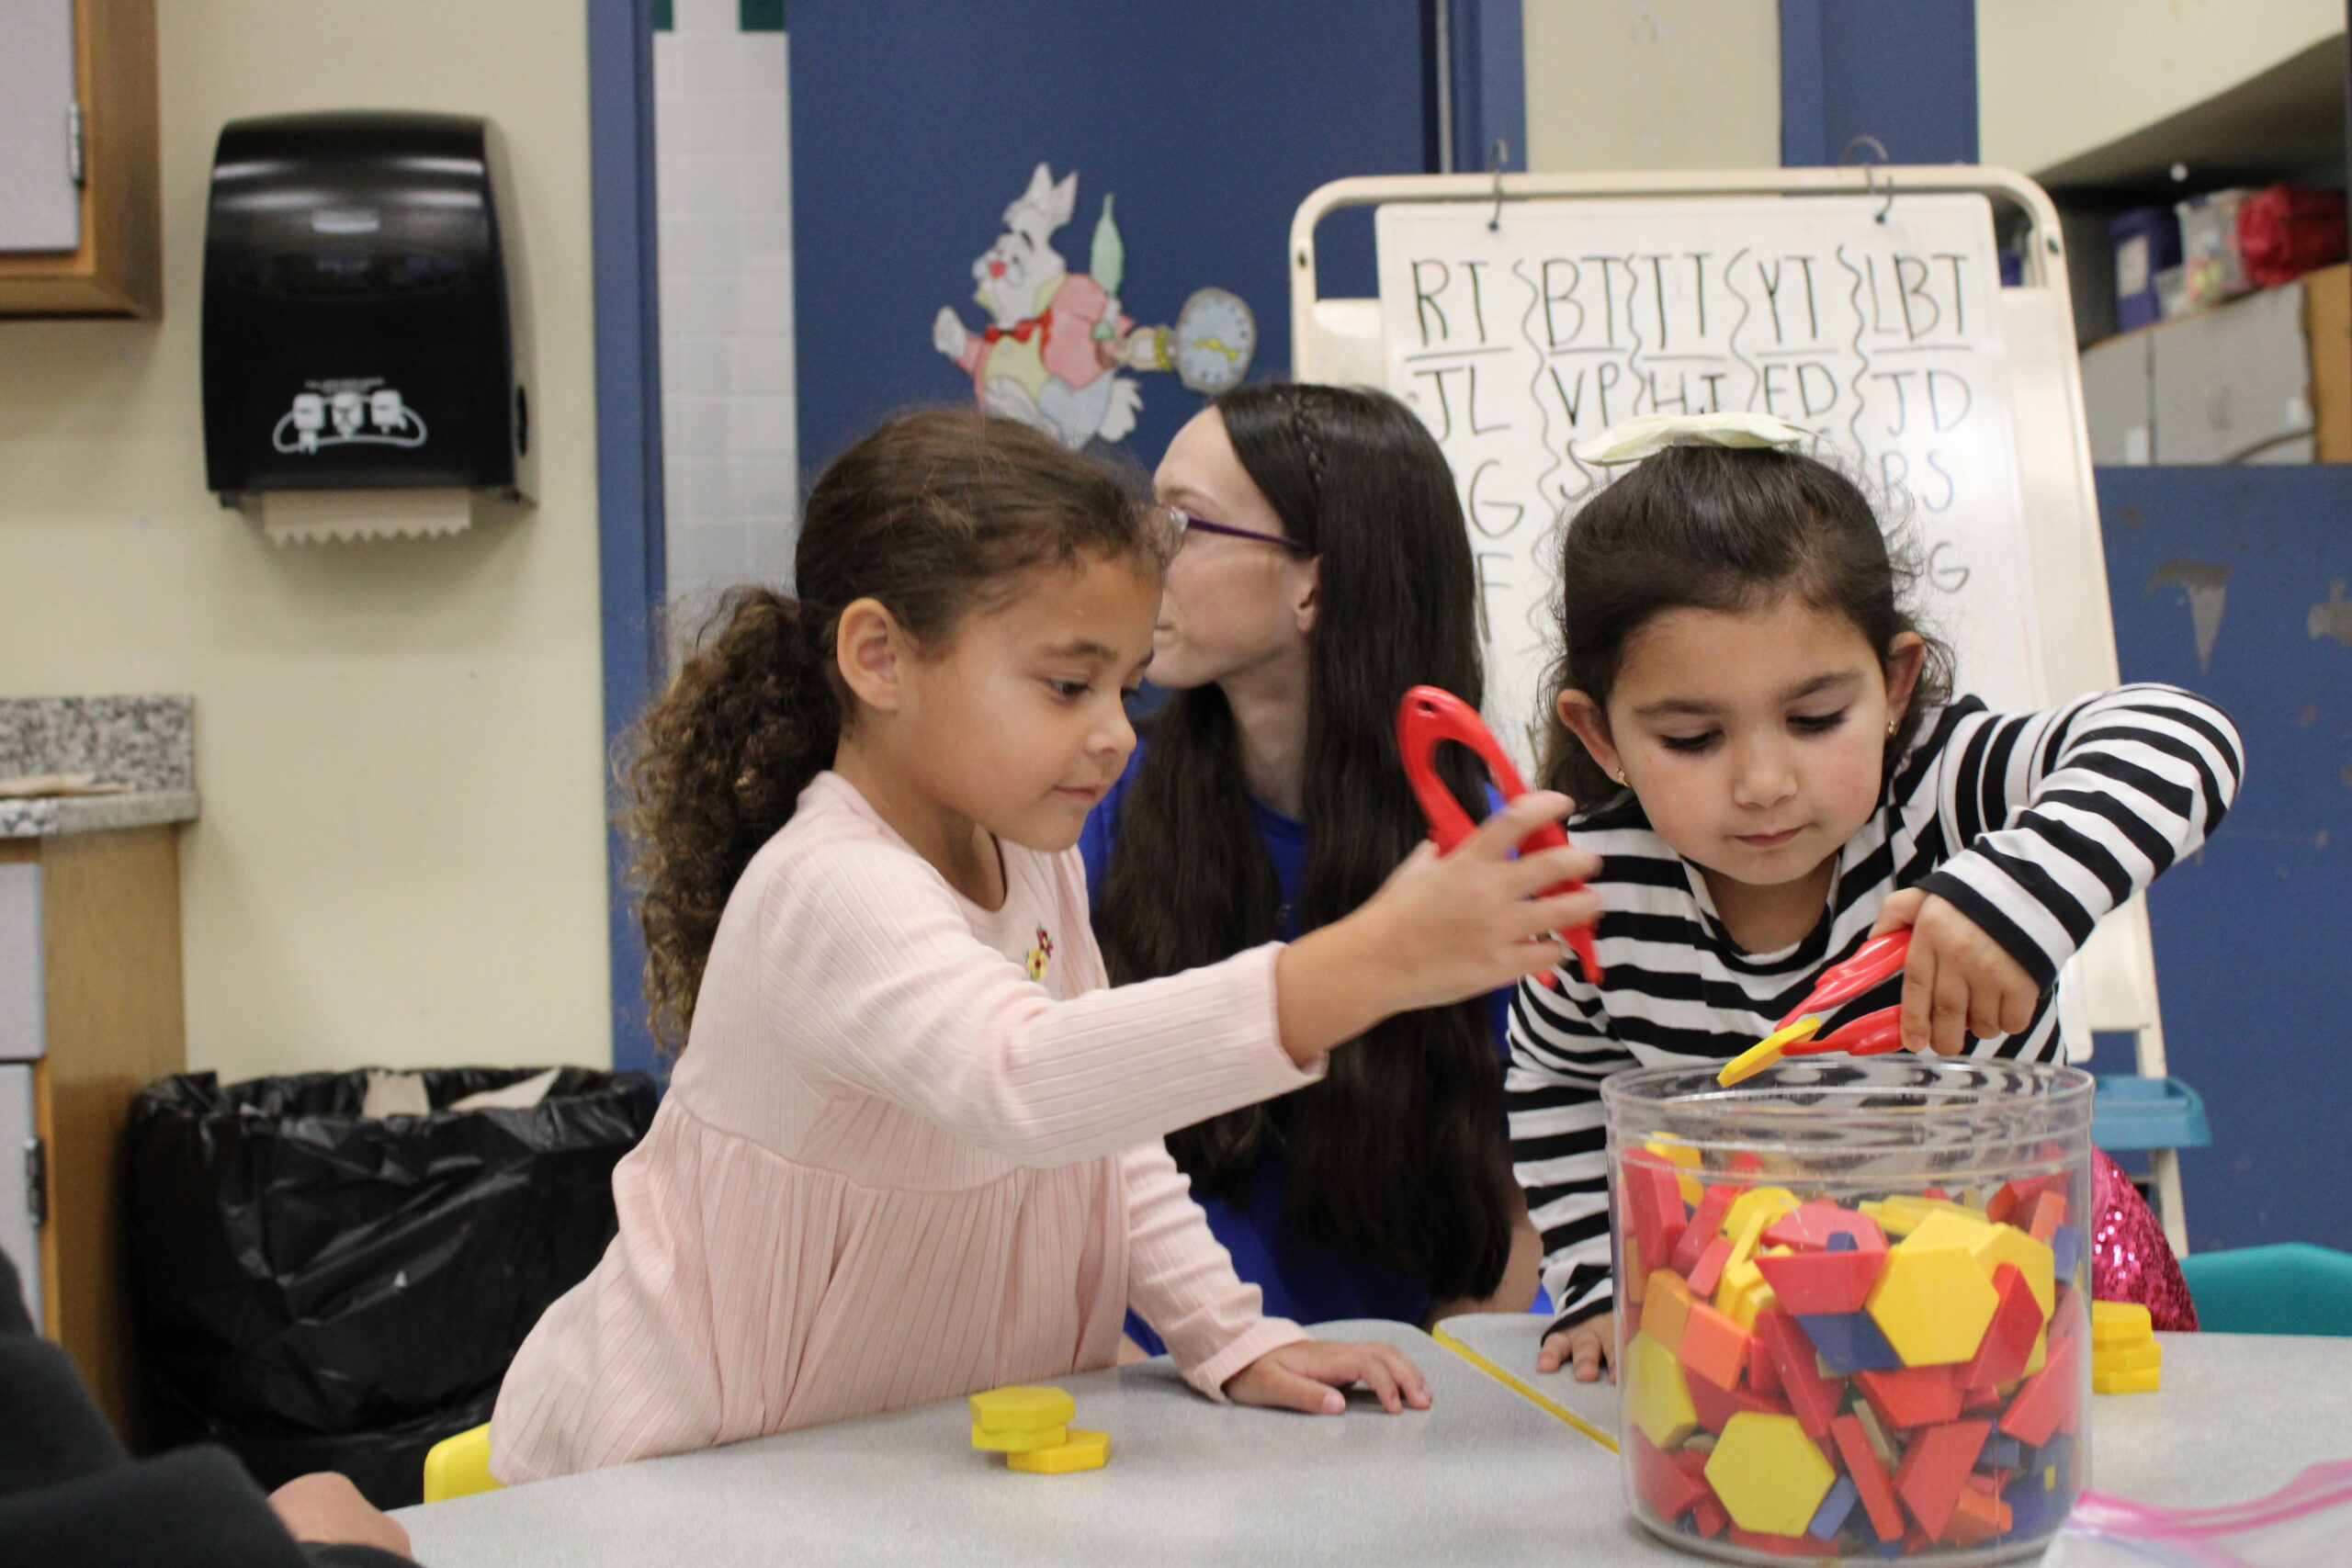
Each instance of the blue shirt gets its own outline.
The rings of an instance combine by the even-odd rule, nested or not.
[[[1218,1241],[1228,1250],[1238,1277],[1261,1288],[1265,1314],[1306,1324],[1348,1318],[1376,1318],[1419,1324],[1434,1303],[1423,1280],[1323,1246],[1283,1248],[1281,1241],[1289,1173],[1286,1150],[1279,1137],[1263,1140],[1243,1205],[1194,1192]],[[1281,899],[1279,927],[1284,941],[1298,936],[1297,907],[1308,845],[1306,825],[1251,799],[1253,818],[1273,868]],[[1089,816],[1080,840],[1091,900],[1098,897],[1118,835],[1125,795],[1140,765],[1144,750],[1140,742],[1122,776]],[[1510,989],[1494,992],[1488,1011],[1498,1055],[1508,1061],[1506,1032]],[[1125,1324],[1130,1337],[1151,1354],[1162,1353],[1163,1343],[1139,1317],[1130,1312]]]

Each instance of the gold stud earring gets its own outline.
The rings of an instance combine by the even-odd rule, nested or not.
[[[1615,781],[1623,787],[1630,787],[1625,771],[1622,767],[1614,773]]]
[[[1890,716],[1887,726],[1887,735],[1892,739],[1898,731],[1902,721],[1901,715]]]

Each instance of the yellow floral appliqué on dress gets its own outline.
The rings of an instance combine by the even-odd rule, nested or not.
[[[1035,942],[1026,954],[1026,970],[1033,981],[1043,982],[1054,952],[1054,942],[1046,928],[1038,927],[1035,933]]]

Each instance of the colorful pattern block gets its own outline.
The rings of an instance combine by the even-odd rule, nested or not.
[[[1860,1421],[1853,1415],[1838,1416],[1833,1423],[1833,1436],[1870,1520],[1871,1529],[1881,1542],[1898,1543],[1905,1532],[1904,1521],[1885,1463],[1868,1439]]]
[[[1760,1238],[1765,1227],[1776,1220],[1797,1210],[1801,1205],[1797,1196],[1786,1188],[1768,1186],[1749,1189],[1737,1196],[1725,1215],[1723,1227],[1724,1232],[1737,1238],[1753,1224]]]
[[[1746,1259],[1728,1265],[1715,1292],[1714,1307],[1745,1330],[1751,1327],[1759,1310],[1775,1304],[1775,1295],[1756,1259]]]
[[[1796,1314],[1831,1373],[1845,1375],[1867,1370],[1888,1370],[1901,1367],[1904,1361],[1865,1311],[1840,1314]]]
[[[1678,1189],[1684,1202],[1694,1205],[1702,1201],[1704,1190],[1695,1175],[1688,1174],[1701,1169],[1702,1156],[1699,1149],[1666,1139],[1655,1139],[1644,1144],[1645,1150],[1678,1168]]]
[[[2025,1274],[2014,1265],[2003,1262],[1996,1272],[1997,1305],[1975,1354],[1960,1379],[1963,1388],[1986,1389],[2024,1377],[2030,1369],[2032,1355],[2044,1327],[2046,1308],[2040,1303]]]
[[[1816,1540],[1833,1542],[1856,1505],[1858,1494],[1855,1482],[1849,1474],[1838,1478],[1809,1524],[1805,1533]]]
[[[1928,1427],[1915,1437],[1894,1477],[1894,1491],[1914,1520],[1929,1540],[1943,1540],[1959,1500],[1993,1426],[1988,1420],[1972,1420]]]
[[[1862,1311],[1884,1260],[1884,1252],[1849,1249],[1799,1252],[1757,1258],[1756,1265],[1772,1289],[1779,1305],[1792,1313],[1806,1314],[1845,1314]]]
[[[2037,1448],[2049,1442],[2061,1425],[2076,1414],[2083,1348],[2080,1335],[2052,1340],[2047,1364],[2019,1389],[1999,1424],[2000,1430]]]
[[[1075,1417],[1075,1401],[1066,1390],[1047,1386],[1009,1386],[968,1396],[967,1404],[972,1426],[994,1431],[1017,1431],[1062,1427]]]
[[[1668,1269],[1657,1269],[1651,1273],[1643,1311],[1641,1331],[1672,1351],[1678,1351],[1693,1299],[1690,1290],[1680,1276]]]
[[[1627,1456],[1638,1495],[1662,1518],[1672,1523],[1690,1512],[1709,1492],[1703,1478],[1690,1474],[1637,1428],[1628,1434]]]
[[[1965,1362],[1973,1357],[1998,1303],[1997,1292],[1967,1247],[1956,1245],[1916,1246],[1908,1242],[1891,1249],[1886,1264],[1871,1293],[1867,1310],[1907,1367]]]
[[[2079,1227],[2061,1223],[2056,1226],[2050,1239],[2053,1253],[2054,1267],[2058,1278],[2070,1280],[2074,1279],[2082,1258],[2083,1235]]]
[[[1688,1221],[1680,1193],[1679,1172],[1667,1163],[1647,1156],[1622,1162],[1624,1201],[1633,1236],[1643,1259],[1670,1258]]]
[[[2153,1334],[2152,1316],[2149,1309],[2143,1304],[2113,1302],[2095,1301],[2090,1308],[2093,1343],[2098,1347],[2119,1342],[2128,1343],[2149,1337]]]
[[[1704,1378],[1692,1378],[1687,1386],[1702,1431],[1720,1436],[1732,1417],[1745,1411],[1762,1414],[1789,1415],[1793,1413],[1785,1400],[1744,1386],[1729,1391],[1720,1390]]]
[[[970,1443],[975,1450],[1012,1454],[1060,1445],[1068,1439],[1068,1429],[1063,1426],[1028,1429],[999,1430],[974,1426],[970,1430]]]
[[[1739,1190],[1724,1183],[1707,1187],[1689,1222],[1669,1262],[1676,1271],[1690,1276],[1707,1247],[1722,1234],[1724,1219]]]
[[[1766,1349],[1788,1404],[1808,1435],[1820,1441],[1829,1438],[1831,1423],[1841,1406],[1845,1390],[1843,1380],[1824,1376],[1818,1370],[1815,1353],[1792,1317],[1774,1308],[1758,1314],[1755,1330],[1758,1344]]]
[[[1867,1214],[1850,1212],[1829,1201],[1819,1200],[1805,1203],[1775,1220],[1765,1231],[1766,1243],[1800,1248],[1826,1249],[1839,1235],[1851,1238],[1860,1251],[1884,1252],[1888,1245],[1885,1231]]]
[[[1110,1456],[1111,1442],[1108,1434],[1099,1431],[1071,1428],[1067,1441],[1058,1445],[1012,1453],[1007,1458],[1008,1468],[1029,1473],[1066,1473],[1105,1467]]]
[[[1988,1278],[1996,1278],[2002,1266],[2014,1266],[2023,1274],[2045,1318],[2054,1308],[2056,1273],[2052,1248],[2012,1225],[1992,1225],[1972,1249],[1979,1265]]]
[[[1913,1428],[1953,1420],[1962,1414],[1962,1397],[1950,1368],[1926,1367],[1855,1373],[1855,1382],[1883,1422],[1890,1427]]]
[[[1833,1484],[1837,1472],[1792,1416],[1743,1412],[1731,1420],[1706,1465],[1706,1478],[1737,1528],[1757,1533],[1787,1537],[1804,1535]]]
[[[1673,1450],[1698,1429],[1698,1419],[1683,1369],[1676,1355],[1645,1332],[1634,1337],[1625,1359],[1623,1404],[1629,1421],[1660,1450]]]
[[[1724,1391],[1737,1387],[1747,1353],[1748,1334],[1729,1316],[1702,1303],[1692,1303],[1676,1355],[1681,1365],[1695,1376],[1708,1380]]]

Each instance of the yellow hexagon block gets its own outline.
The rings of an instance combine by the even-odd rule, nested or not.
[[[2015,1265],[2024,1277],[2046,1320],[2054,1310],[2055,1293],[2054,1253],[2049,1245],[2006,1223],[1990,1226],[1985,1234],[1971,1248],[1987,1280],[1994,1279],[1998,1267],[2004,1264]]]
[[[1867,1300],[1867,1311],[1907,1367],[1964,1362],[1973,1357],[1998,1304],[1997,1292],[1969,1248],[1960,1246],[1919,1247],[1908,1241],[1890,1251],[1886,1264]]]
[[[1024,1431],[1062,1427],[1076,1416],[1074,1399],[1066,1390],[1049,1386],[1009,1386],[970,1395],[967,1402],[972,1425],[977,1428],[1001,1431]]]
[[[1645,1332],[1636,1335],[1629,1347],[1624,1370],[1624,1410],[1635,1426],[1660,1450],[1671,1450],[1697,1430],[1698,1419],[1682,1367],[1673,1353]]]
[[[1066,1443],[1010,1454],[1007,1462],[1010,1469],[1029,1473],[1063,1473],[1104,1468],[1111,1454],[1111,1440],[1105,1432],[1070,1428]]]
[[[1984,1219],[1951,1209],[1935,1209],[1928,1212],[1900,1245],[1922,1247],[1953,1246],[1973,1248],[1985,1241],[1996,1227]]]
[[[1734,1522],[1743,1529],[1782,1536],[1803,1536],[1835,1481],[1835,1470],[1792,1416],[1744,1411],[1732,1415],[1705,1467],[1706,1478]]]

